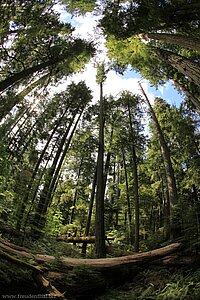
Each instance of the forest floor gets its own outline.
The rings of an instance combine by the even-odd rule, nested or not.
[[[131,272],[127,272],[128,268],[128,264],[117,270],[115,267],[105,271],[105,269],[100,270],[95,268],[91,269],[88,265],[65,265],[63,269],[61,258],[63,254],[68,257],[62,262],[76,262],[81,261],[81,253],[73,246],[63,242],[55,244],[53,241],[45,241],[32,244],[31,252],[26,252],[26,248],[22,249],[18,246],[10,252],[9,243],[1,239],[1,255],[9,253],[9,257],[14,255],[14,259],[23,259],[25,265],[21,265],[12,260],[0,258],[0,294],[4,299],[9,298],[5,295],[11,295],[18,299],[21,298],[25,299],[36,298],[47,296],[48,299],[55,299],[46,294],[48,286],[43,286],[35,280],[34,269],[40,267],[35,259],[37,253],[42,253],[41,257],[54,257],[55,261],[42,262],[41,267],[48,268],[47,272],[42,273],[44,284],[47,277],[47,283],[51,282],[61,293],[65,293],[65,299],[70,300],[96,300],[110,300],[114,299],[121,300],[154,300],[186,300],[200,300],[200,265],[197,260],[191,264],[176,264],[170,260],[171,264],[166,265],[150,263],[146,259],[142,265],[138,265],[136,260],[136,268],[131,268]],[[110,260],[122,259],[120,249]],[[96,259],[90,259],[87,261],[96,261]],[[155,250],[150,252],[151,256],[156,250]],[[143,257],[143,253],[140,253],[139,257]],[[19,256],[21,250],[23,255]],[[124,252],[123,255],[130,254]],[[28,269],[31,264],[32,269]],[[135,255],[131,253],[130,257]],[[26,253],[26,257],[22,256]],[[169,245],[168,248],[174,245]],[[88,258],[95,258],[91,256]]]
[[[105,292],[105,294],[101,296],[98,296],[94,299],[103,300],[169,300],[200,300],[200,267],[196,266],[198,267],[192,268],[185,267],[180,268],[176,268],[172,267],[168,268],[162,267],[151,267],[141,272],[133,278],[128,282],[116,288],[111,289]]]

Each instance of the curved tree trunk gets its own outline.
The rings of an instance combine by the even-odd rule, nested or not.
[[[139,83],[141,89],[150,112],[155,128],[158,139],[160,144],[161,150],[162,155],[165,168],[165,171],[170,203],[170,224],[171,229],[170,231],[172,240],[173,239],[177,237],[178,237],[180,233],[176,231],[176,226],[174,223],[174,207],[178,202],[178,198],[175,178],[169,150],[167,145],[161,128],[155,113],[145,92],[141,84]]]
[[[161,41],[167,43],[180,46],[181,47],[195,50],[200,52],[200,39],[198,38],[187,36],[182,35],[178,34],[168,33],[147,33],[145,34],[141,34],[142,38],[148,39],[152,39]]]
[[[70,106],[71,102],[70,102],[66,108],[64,112],[61,117],[57,120],[56,119],[55,125],[44,147],[36,164],[33,172],[29,183],[28,186],[26,194],[24,196],[20,209],[18,213],[18,218],[16,227],[19,231],[21,228],[21,226],[23,219],[25,209],[28,202],[29,196],[32,190],[32,186],[36,176],[39,168],[42,162],[45,155],[46,151],[49,146],[50,142],[51,142],[53,137],[56,132],[56,131],[61,124],[61,123],[67,112]],[[34,196],[32,201],[34,201]],[[36,196],[36,191],[35,194]]]
[[[58,149],[55,156],[52,164],[48,172],[44,186],[44,187],[41,193],[38,205],[36,209],[35,215],[33,220],[32,231],[31,229],[32,235],[33,237],[38,238],[41,236],[41,230],[43,229],[45,222],[45,217],[48,206],[50,199],[51,191],[50,186],[51,186],[54,175],[59,164],[59,161],[62,155],[63,148],[70,130],[72,125],[74,121],[74,119],[78,109],[77,109],[75,113],[74,113],[65,133],[63,136]]]
[[[126,256],[104,259],[81,259],[64,257],[60,257],[58,263],[54,256],[33,253],[28,249],[17,246],[1,239],[0,240],[0,258],[10,262],[10,266],[12,269],[12,264],[18,265],[20,269],[24,268],[35,273],[40,275],[39,279],[40,285],[44,287],[46,293],[52,296],[56,296],[60,299],[64,299],[63,294],[58,291],[66,292],[70,297],[70,299],[77,299],[78,295],[82,299],[91,299],[91,295],[94,296],[99,293],[102,293],[105,289],[114,285],[119,285],[131,279],[142,270],[152,265],[165,266],[183,265],[187,266],[195,261],[187,258],[186,263],[181,261],[178,255],[171,256],[171,254],[178,252],[182,246],[178,243],[169,245],[165,247],[147,252]],[[32,265],[26,262],[28,259],[40,265]],[[49,266],[43,268],[43,264]]]
[[[32,91],[38,86],[44,84],[45,81],[49,75],[50,74],[46,74],[34,82],[26,88],[21,92],[14,97],[12,98],[12,102],[9,103],[5,106],[3,108],[0,112],[0,121],[18,104],[20,103],[22,99]]]
[[[186,76],[189,80],[194,82],[199,88],[200,86],[200,65],[184,57],[169,51],[156,48],[154,51],[157,54],[163,59],[170,65],[176,69],[179,72]]]

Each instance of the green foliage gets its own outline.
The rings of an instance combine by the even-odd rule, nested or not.
[[[198,269],[190,269],[186,270],[182,269],[178,270],[174,269],[169,270],[160,268],[162,269],[152,269],[142,272],[134,278],[134,282],[130,284],[127,284],[117,289],[107,293],[105,296],[99,297],[96,299],[103,300],[119,299],[134,300],[164,300],[162,299],[169,300],[173,299],[180,300],[195,300],[199,299],[200,293],[200,286],[199,281],[200,277],[200,273]]]
[[[1,292],[3,288],[4,290],[4,286],[13,286],[13,288],[19,286],[17,287],[21,286],[22,287],[24,285],[28,287],[28,285],[33,288],[34,284],[33,283],[32,275],[32,271],[31,271],[21,268],[20,269],[18,265],[11,264],[10,262],[5,261],[1,259],[0,264],[0,274],[1,288]],[[12,292],[9,290],[7,290],[7,292]]]
[[[150,47],[147,43],[145,43],[138,37],[132,37],[125,39],[121,40],[117,40],[114,36],[109,36],[106,41],[106,45],[108,49],[108,55],[116,69],[119,67],[125,68],[129,65],[147,79],[154,85],[161,84],[163,83],[165,79],[163,73],[161,69],[163,64],[162,60],[155,54],[154,49]]]
[[[57,205],[53,202],[48,212],[48,216],[45,228],[45,230],[48,234],[56,236],[61,234],[62,230],[63,232],[64,225],[62,225],[63,217],[61,212],[59,209],[58,205]]]
[[[101,84],[105,82],[106,78],[105,64],[103,63],[102,63],[98,65],[97,68],[96,82],[99,84]]]
[[[95,6],[95,0],[76,0],[63,0],[64,3],[66,3],[66,9],[72,16],[75,15],[84,15],[88,12],[92,12],[94,10]]]
[[[171,32],[173,30],[186,33],[187,34],[193,31],[199,32],[198,28],[199,12],[199,6],[197,2],[191,7],[187,0],[176,1],[178,0],[167,1],[157,0],[150,1],[146,0],[142,1],[134,0],[136,1],[126,1],[125,6],[121,0],[117,5],[117,2],[112,2],[108,1],[103,13],[103,16],[100,23],[106,35],[115,35],[119,39],[130,37],[135,34],[141,33],[154,32],[159,30]]]

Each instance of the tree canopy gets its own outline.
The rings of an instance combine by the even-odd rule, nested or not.
[[[21,245],[30,238],[31,242],[53,237],[82,241],[81,255],[90,255],[99,258],[106,256],[109,238],[113,247],[120,248],[137,252],[152,249],[171,240],[181,240],[192,250],[199,245],[199,219],[200,153],[199,136],[200,88],[200,37],[199,33],[200,5],[198,1],[192,0],[163,1],[159,0],[115,1],[55,1],[51,0],[17,1],[2,1],[0,31],[1,35],[0,114],[0,227],[4,223],[17,232]],[[68,21],[62,22],[54,5],[61,5],[67,15],[87,18],[88,14],[98,16],[98,26],[102,30],[108,58],[96,64],[96,80],[99,90],[99,98],[94,100],[93,93],[84,81],[71,80],[71,75],[80,74],[87,64],[98,60],[98,42],[85,40],[74,34],[74,28]],[[138,72],[145,81],[156,87],[170,81],[178,92],[184,94],[184,99],[179,106],[171,105],[175,99],[150,98],[140,81],[140,93],[134,93],[129,90],[121,90],[117,96],[104,92],[110,70],[114,70],[123,76],[128,67]]]

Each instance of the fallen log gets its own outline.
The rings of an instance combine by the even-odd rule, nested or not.
[[[157,249],[132,255],[117,257],[112,258],[92,259],[82,259],[66,257],[60,257],[59,262],[63,267],[88,266],[93,267],[101,269],[111,268],[116,266],[120,266],[136,264],[142,264],[153,261],[178,251],[181,247],[181,243],[176,243]],[[49,263],[53,263],[57,260],[54,256],[39,254],[35,254],[31,252],[27,249],[23,247],[17,246],[9,242],[2,241],[0,238],[0,249],[4,250],[8,252],[22,257],[33,258],[36,262],[43,263],[47,262]]]
[[[64,300],[68,300],[63,296],[65,295],[61,293],[43,276],[43,272],[48,270],[45,268],[32,265],[31,264],[24,261],[18,259],[0,250],[0,257],[1,257],[12,263],[16,264],[22,268],[25,268],[29,270],[33,271],[33,276],[39,285],[43,287],[45,291],[49,296],[57,298]]]
[[[68,243],[86,243],[90,244],[95,243],[95,236],[90,236],[74,237],[63,236],[59,236],[55,239],[58,241],[64,241]],[[108,241],[114,240],[114,237],[105,237],[105,240]]]
[[[173,255],[166,256],[157,260],[154,260],[151,264],[151,265],[156,266],[173,267],[180,267],[187,266],[191,267],[191,266],[196,264],[198,259],[198,257],[194,256],[184,256],[186,255],[181,256],[176,254],[171,254]]]
[[[94,267],[99,269],[103,269],[110,268],[117,266],[121,266],[135,264],[143,264],[160,258],[175,252],[179,250],[181,246],[180,243],[175,243],[165,247],[146,252],[142,253],[138,253],[133,255],[124,256],[112,258],[92,259],[82,259],[63,257],[60,258],[60,262],[64,268],[64,266],[69,267],[80,266],[87,266]],[[45,256],[38,254],[35,257],[36,261],[40,262],[41,263],[46,261],[50,262],[54,262],[54,257],[45,255]]]
[[[157,261],[157,265],[159,259],[163,259],[168,256],[168,257],[180,250],[181,246],[179,243],[172,244],[162,248],[142,253],[138,253],[133,255],[124,256],[112,258],[94,259],[82,259],[66,257],[63,256],[58,258],[48,255],[33,253],[29,249],[15,245],[7,241],[0,239],[0,251],[2,258],[4,254],[14,257],[13,263],[16,263],[15,258],[20,259],[20,261],[25,261],[25,263],[22,267],[29,267],[34,272],[36,280],[45,288],[48,293],[56,293],[60,293],[60,297],[65,297],[59,291],[66,291],[70,295],[84,295],[89,298],[91,294],[94,294],[105,289],[111,285],[121,284],[123,282],[132,278],[140,271],[147,267],[155,261]],[[43,273],[38,271],[41,268],[30,265],[26,263],[29,259],[33,260],[42,266],[47,266],[48,270],[45,274],[45,278]],[[50,291],[46,288],[50,286]],[[55,292],[54,288],[55,286],[56,292]]]

